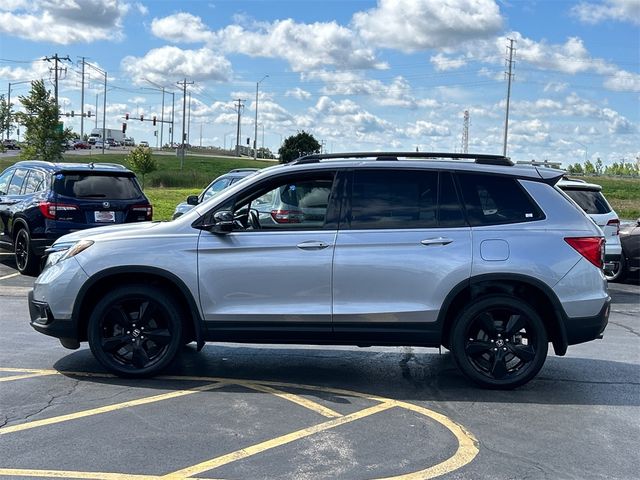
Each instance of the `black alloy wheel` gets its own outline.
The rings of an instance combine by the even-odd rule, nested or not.
[[[91,350],[96,358],[110,371],[120,376],[129,377],[142,377],[156,374],[166,367],[175,357],[182,343],[182,326],[179,307],[170,294],[164,290],[146,285],[124,285],[111,291],[100,300],[91,314],[88,327],[88,339]]]
[[[15,236],[14,247],[15,260],[17,269],[21,274],[28,275],[33,275],[37,273],[39,262],[39,258],[32,252],[30,237],[28,232],[25,228],[21,228]]]
[[[548,349],[548,339],[545,327],[538,314],[526,303],[514,297],[496,295],[476,300],[463,310],[453,327],[451,335],[452,351],[457,364],[465,376],[485,388],[494,388],[511,389],[525,384],[537,374],[544,364]]]

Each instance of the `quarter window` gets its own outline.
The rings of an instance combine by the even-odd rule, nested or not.
[[[475,226],[512,223],[533,221],[543,219],[544,215],[537,205],[533,202],[515,178],[506,176],[468,173],[459,173],[458,176],[470,225]]]

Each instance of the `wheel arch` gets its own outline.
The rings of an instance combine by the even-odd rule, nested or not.
[[[30,236],[31,232],[27,221],[21,217],[14,217],[12,222],[11,235],[11,239],[15,242],[16,235],[19,230],[25,229]]]
[[[199,351],[205,344],[203,323],[196,302],[188,288],[181,279],[172,273],[156,267],[142,266],[127,266],[125,267],[115,267],[101,271],[86,281],[80,290],[74,305],[72,317],[75,321],[79,341],[86,341],[90,306],[95,304],[105,290],[115,285],[119,286],[128,283],[147,284],[157,286],[167,290],[174,295],[185,315],[184,324],[192,338],[196,341]]]
[[[449,338],[455,320],[460,312],[473,300],[491,294],[506,294],[523,300],[538,312],[545,326],[548,335],[553,345],[555,354],[561,356],[565,354],[568,346],[568,342],[563,320],[563,310],[560,302],[551,288],[539,280],[525,275],[515,274],[483,274],[471,278],[457,285],[449,294],[444,301],[437,321],[441,326],[441,343],[447,347],[451,344]]]

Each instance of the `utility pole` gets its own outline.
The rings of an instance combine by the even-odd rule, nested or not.
[[[469,129],[469,111],[465,109],[464,114],[463,126],[462,143],[462,149],[463,153],[468,153]]]
[[[171,132],[170,130],[171,136],[171,145],[173,149],[174,139],[174,122],[175,102],[175,92],[172,92],[172,103],[171,124]]]
[[[81,83],[81,115],[80,124],[81,122],[80,129],[81,129],[80,138],[82,141],[84,138],[84,102],[85,70],[85,57],[81,57],[82,59]]]
[[[185,77],[184,82],[177,82],[178,85],[182,85],[183,89],[183,104],[182,127],[182,134],[180,155],[181,159],[180,167],[181,171],[183,169],[185,153],[185,135],[186,135],[185,131],[186,113],[186,96],[187,98],[186,91],[187,85],[191,85],[195,82],[187,82]]]
[[[188,104],[188,113],[187,132],[187,140],[190,144],[190,133],[191,113],[191,92],[189,92],[189,94],[188,99],[189,97]]]
[[[508,39],[510,43],[507,49],[509,54],[508,63],[508,72],[504,72],[507,76],[508,83],[506,105],[506,111],[504,131],[503,156],[507,156],[507,141],[508,133],[509,111],[510,103],[511,87],[511,83],[513,75],[512,70],[514,62],[513,58],[515,54],[514,39]]]
[[[260,81],[256,82],[256,89],[255,112],[255,119],[254,140],[253,144],[254,150],[254,161],[257,157],[257,139],[258,117],[258,94],[259,84],[270,76],[266,74]]]
[[[53,69],[55,73],[55,80],[54,85],[55,99],[56,107],[59,107],[58,102],[58,78],[59,80],[58,72],[64,70],[66,74],[66,68],[58,68],[58,62],[64,60],[71,62],[71,60],[68,56],[60,58],[57,53],[52,57],[45,57],[45,61],[49,62],[54,61],[54,67]]]
[[[237,124],[236,147],[236,156],[240,157],[240,132],[241,116],[241,112],[244,107],[245,100],[238,99],[234,101],[238,103],[234,105],[237,111]]]

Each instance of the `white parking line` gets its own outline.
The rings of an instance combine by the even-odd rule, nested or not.
[[[21,273],[17,272],[19,273],[15,273],[0,277],[0,281],[3,280],[18,276]]]

